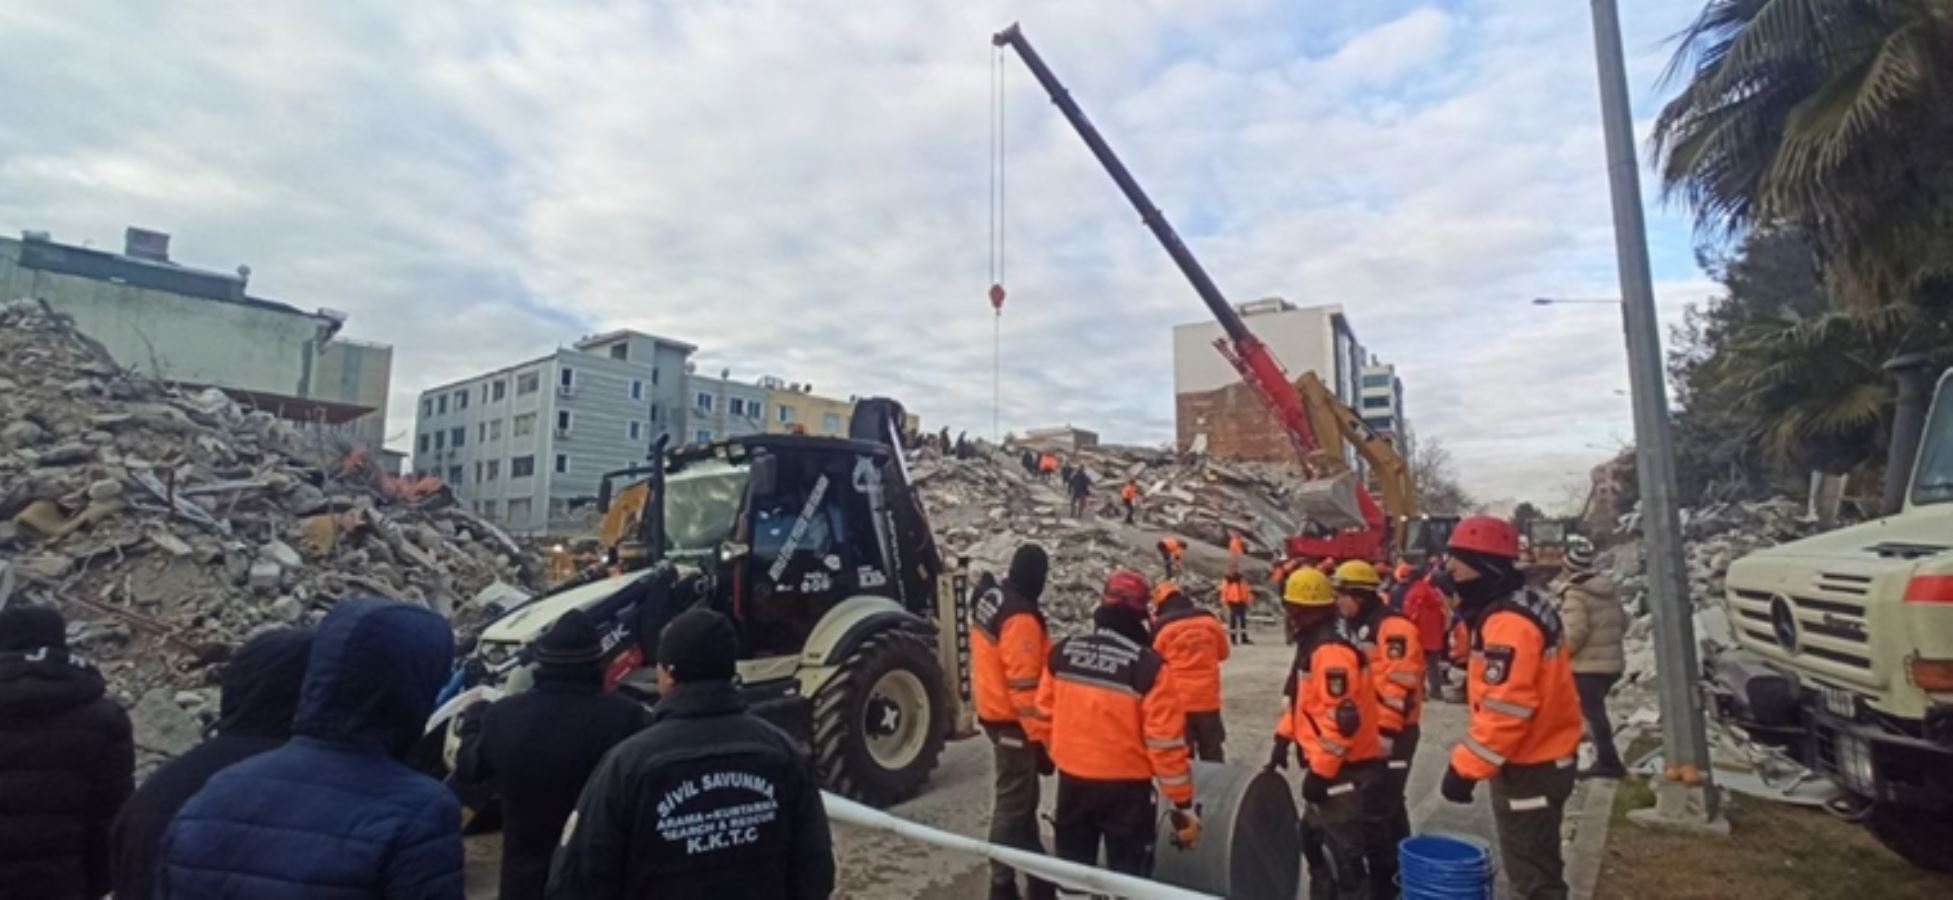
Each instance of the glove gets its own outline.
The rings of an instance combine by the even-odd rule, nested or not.
[[[1048,776],[1055,773],[1055,764],[1049,755],[1048,748],[1042,743],[1033,742],[1036,759],[1036,769],[1040,776]]]
[[[1174,831],[1172,841],[1178,849],[1191,849],[1198,843],[1201,833],[1201,826],[1198,811],[1190,805],[1183,807],[1177,807],[1169,814]]]
[[[1328,791],[1332,783],[1332,779],[1322,776],[1311,770],[1305,775],[1300,794],[1310,803],[1321,804],[1327,802],[1329,796]]]
[[[1286,770],[1292,744],[1290,740],[1278,737],[1275,741],[1273,750],[1265,768],[1270,771],[1277,770]]]
[[[1463,804],[1471,803],[1476,783],[1460,773],[1453,767],[1448,767],[1442,781],[1441,792],[1444,798],[1452,803]]]

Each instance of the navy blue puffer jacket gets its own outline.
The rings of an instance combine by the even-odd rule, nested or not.
[[[289,743],[223,770],[184,805],[167,832],[159,896],[173,898],[251,898],[255,900],[364,900],[368,898],[463,898],[463,850],[458,802],[445,786],[399,762],[419,734],[450,667],[454,643],[447,623],[430,611],[401,603],[369,598],[343,601],[321,622],[315,638]]]

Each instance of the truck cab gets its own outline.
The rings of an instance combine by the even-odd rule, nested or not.
[[[1724,599],[1732,636],[1741,650],[1717,660],[1718,701],[1758,738],[1774,741],[1854,795],[1878,838],[1913,863],[1947,872],[1953,866],[1953,716],[1953,388],[1953,371],[1941,377],[1925,425],[1902,509],[1894,515],[1749,554],[1730,566]]]

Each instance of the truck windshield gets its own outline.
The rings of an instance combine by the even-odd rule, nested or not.
[[[749,478],[749,469],[715,462],[701,464],[668,478],[665,511],[666,551],[673,554],[692,554],[716,551],[721,543],[732,537]]]
[[[1951,379],[1944,381],[1923,435],[1912,498],[1914,504],[1927,504],[1953,501],[1953,392],[1943,387],[1953,383]]]

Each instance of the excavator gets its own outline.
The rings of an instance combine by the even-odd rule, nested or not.
[[[1423,542],[1450,529],[1417,514],[1410,473],[1400,454],[1309,371],[1293,382],[1270,350],[1252,331],[1033,47],[1016,23],[993,35],[993,45],[1013,49],[1131,204],[1221,326],[1225,335],[1214,345],[1256,393],[1282,427],[1311,480],[1305,483],[1297,501],[1310,521],[1310,532],[1289,537],[1284,546],[1291,557],[1383,560],[1397,552],[1426,550],[1406,540],[1414,530]],[[1345,461],[1341,445],[1346,440],[1373,471],[1386,499],[1381,508]]]

